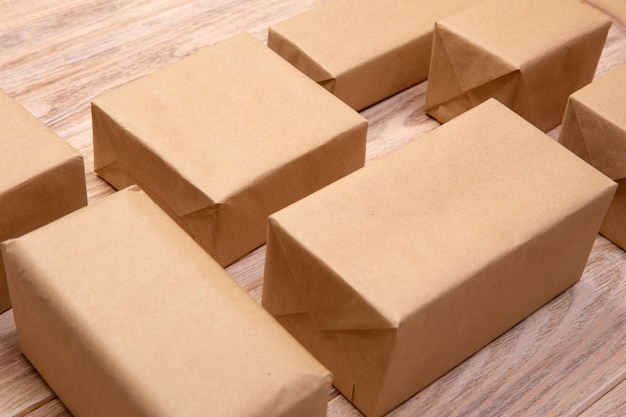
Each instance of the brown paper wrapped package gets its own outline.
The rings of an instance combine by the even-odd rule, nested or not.
[[[460,13],[442,20],[436,24],[425,109],[427,113],[442,123],[447,121],[489,98],[497,99],[543,131],[548,131],[560,123],[570,94],[592,81],[611,21],[600,12],[575,0],[486,0]]]
[[[603,235],[626,250],[626,65],[572,94],[569,100],[559,138],[559,142],[618,183],[618,190],[600,230]]]
[[[269,229],[262,305],[334,373],[334,385],[367,416],[380,416],[426,386],[567,288],[580,278],[599,227],[616,188],[613,182],[493,99],[481,105],[401,149],[271,216]]]
[[[20,348],[74,415],[91,417],[252,416],[325,416],[332,376],[225,273],[223,269],[144,194],[137,187],[131,187],[26,235],[3,244]]]
[[[448,0],[444,1],[428,0],[335,0],[326,2],[311,10],[269,27],[268,45],[295,66],[356,110],[360,110],[422,81],[427,78],[435,22],[469,6],[478,0]]]
[[[243,34],[211,47],[97,98],[92,104],[95,171],[118,189],[134,184],[138,184],[221,264],[225,266],[265,242],[268,215],[362,166],[365,156],[366,120],[249,35]]]
[[[83,157],[4,92],[0,90],[0,242],[24,234],[87,204]],[[0,313],[11,307],[2,258],[0,255]]]

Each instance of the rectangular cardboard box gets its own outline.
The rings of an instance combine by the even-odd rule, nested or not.
[[[271,26],[268,33],[268,46],[274,50],[315,81],[319,83],[356,110],[361,110],[426,79],[428,71],[435,22],[467,7],[478,0],[391,0],[387,1],[371,0],[333,0],[324,3],[313,9]]]
[[[561,123],[568,97],[572,93],[592,81],[607,35],[611,22],[604,14],[575,0],[486,0],[456,15],[443,19],[436,24],[425,109],[428,114],[443,123],[489,98],[497,99],[543,131],[548,131]]]
[[[136,183],[185,229],[210,254],[222,265],[227,265],[265,242],[268,215],[364,165],[367,121],[358,114],[294,68],[248,34],[242,34],[211,47],[97,98],[92,104],[95,171],[117,189]]]
[[[622,248],[626,250],[626,65],[576,92],[570,96],[558,140],[562,144],[609,177],[618,183],[618,190],[600,230],[602,234]]]
[[[259,416],[325,416],[332,376],[227,275],[225,271],[142,192],[136,187],[131,187],[26,235],[3,243],[2,248],[5,258],[19,341],[22,351],[73,414],[77,417]]]
[[[0,242],[24,234],[87,204],[84,164],[82,156],[4,92],[0,91]],[[2,258],[0,255],[0,313],[11,307]]]
[[[334,373],[334,385],[367,416],[381,416],[436,379],[580,279],[602,219],[614,194],[616,184],[496,101],[491,100],[368,166],[270,216],[262,305]]]

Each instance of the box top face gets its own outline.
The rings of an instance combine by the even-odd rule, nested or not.
[[[318,259],[336,274],[336,279],[349,287],[387,319],[381,326],[394,326],[422,306],[426,305],[531,238],[611,188],[612,182],[541,132],[494,100],[490,100],[378,161],[273,215],[270,220],[308,252],[302,256]]]
[[[332,74],[336,76],[361,63],[390,52],[413,41],[417,38],[432,35],[435,22],[480,0],[449,0],[445,1],[429,0],[395,0],[382,2],[378,0],[332,0],[299,15],[273,25],[271,29],[288,39],[300,48],[315,61]]]
[[[603,118],[609,121],[615,125],[624,129],[626,134],[626,65],[624,65],[605,76],[596,80],[592,83],[574,93],[571,97],[596,112]],[[626,135],[623,140],[626,141]]]
[[[477,44],[511,64],[520,67],[557,48],[564,48],[566,43],[581,39],[584,35],[610,25],[610,19],[600,12],[575,0],[556,0],[552,1],[534,0],[486,0],[455,15],[441,20],[438,24],[473,43]]]
[[[72,158],[76,157],[80,154],[4,92],[0,90],[0,165],[2,169],[2,175],[0,175],[0,193],[23,183],[32,177],[54,168]]]
[[[149,148],[185,179],[217,202],[300,156],[311,152],[337,136],[367,122],[360,115],[297,70],[272,51],[247,34],[242,34],[211,47],[97,98],[93,103],[111,117],[145,147]]]
[[[71,343],[83,343],[103,361],[110,361],[107,365],[119,383],[137,396],[136,401],[151,415],[249,415],[244,411],[257,408],[260,415],[276,415],[283,405],[279,394],[289,391],[290,384],[299,384],[303,396],[329,377],[326,371],[258,305],[190,238],[138,188],[131,187],[22,237],[5,243],[13,264],[31,271],[17,277],[23,285],[36,286],[83,338]]]

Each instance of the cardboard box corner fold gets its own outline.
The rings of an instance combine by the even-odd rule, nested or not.
[[[616,184],[496,101],[491,99],[413,142],[270,217],[264,281],[263,306],[334,374],[334,385],[368,417],[383,415],[416,393],[579,280],[602,220],[615,190]],[[330,212],[323,207],[338,208]]]

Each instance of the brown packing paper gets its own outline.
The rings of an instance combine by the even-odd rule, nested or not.
[[[367,121],[246,33],[234,38],[212,46],[194,55],[97,98],[92,104],[95,168],[98,174],[118,189],[134,183],[139,185],[222,265],[228,264],[264,243],[268,215],[364,165]]]
[[[617,21],[623,26],[626,26],[626,1],[622,0],[594,0],[584,1],[582,2],[586,2],[603,11],[612,17]]]
[[[469,6],[478,0],[395,0],[382,2],[378,0],[332,0],[324,3],[313,9],[270,27],[268,34],[268,45],[295,66],[356,110],[360,110],[422,81],[427,78],[435,22]]]
[[[543,131],[548,131],[561,122],[568,96],[592,80],[611,22],[600,12],[575,0],[486,0],[460,13],[442,20],[436,24],[425,109],[427,113],[442,123],[447,121],[489,98],[497,99]]]
[[[81,155],[0,89],[0,241],[16,237],[43,225],[87,204],[83,159]],[[11,307],[2,258],[0,255],[0,313]]]
[[[325,417],[332,375],[315,360],[256,303],[187,235],[138,188],[131,187],[22,237],[3,244],[20,348],[76,417],[145,416],[160,417],[181,416],[314,416]]]
[[[616,181],[619,186],[614,200],[599,232],[626,250],[626,88],[626,65],[615,71],[572,94],[569,99],[558,141],[609,177]]]
[[[268,240],[262,305],[334,373],[334,385],[367,416],[380,416],[411,396],[570,286],[580,278],[599,227],[616,187],[613,182],[494,100],[489,101],[397,151],[271,216]]]

